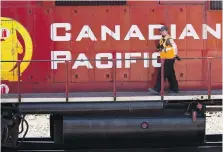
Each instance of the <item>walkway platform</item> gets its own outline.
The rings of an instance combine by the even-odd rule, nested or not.
[[[75,93],[69,93],[68,96],[68,102],[109,102],[114,101],[113,92],[77,92]],[[66,102],[66,94],[64,93],[37,93],[33,94],[21,94],[21,102]],[[123,101],[157,101],[161,100],[161,96],[159,95],[153,95],[152,93],[148,92],[117,92],[116,95],[116,102]],[[203,100],[208,99],[208,91],[204,90],[206,91],[181,91],[178,93],[172,93],[164,92],[164,96],[163,100]],[[15,103],[19,101],[18,99],[18,95],[16,94],[7,94],[1,96],[1,103]],[[218,99],[222,100],[223,99],[222,90],[212,90],[211,93],[210,99]]]

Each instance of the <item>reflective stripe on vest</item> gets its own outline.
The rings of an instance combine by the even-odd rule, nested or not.
[[[166,48],[165,52],[166,51],[169,51],[173,49],[174,48]]]

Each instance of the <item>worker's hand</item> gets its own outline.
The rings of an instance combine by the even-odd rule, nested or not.
[[[179,62],[181,60],[176,54],[174,58],[178,60]]]

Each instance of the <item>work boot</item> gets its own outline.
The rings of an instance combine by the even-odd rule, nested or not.
[[[148,91],[154,94],[158,95],[160,93],[154,89],[150,88],[149,87]]]
[[[169,88],[168,93],[179,93],[179,90],[174,90],[170,89]]]

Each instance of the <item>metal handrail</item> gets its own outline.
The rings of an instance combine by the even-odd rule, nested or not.
[[[69,71],[68,66],[69,62],[74,61],[112,61],[113,63],[113,93],[114,101],[116,101],[116,92],[117,94],[116,87],[116,62],[119,60],[125,61],[126,60],[157,60],[157,58],[135,58],[133,57],[129,59],[116,59],[116,54],[113,54],[113,58],[111,59],[97,59],[79,60],[24,60],[18,60],[8,61],[10,60],[4,61],[0,61],[1,62],[40,62],[65,61],[66,67],[66,83],[65,81],[66,87],[66,100],[68,103],[69,91],[68,75]],[[213,59],[223,59],[222,57],[195,57],[191,58],[181,58],[183,61],[183,59],[190,60],[195,60],[202,59],[202,60],[206,59],[208,62],[207,66],[208,72],[208,94],[208,99],[210,99],[211,95],[211,64]],[[164,96],[164,63],[165,59],[158,59],[161,60],[161,93],[160,91],[161,100],[163,100]],[[18,101],[21,102],[20,83],[21,78],[20,75],[20,64],[18,64]]]
[[[57,61],[69,61],[67,62],[76,61],[113,61],[114,59],[114,58],[112,59],[98,59],[88,58],[90,59],[76,60],[78,59],[74,60],[1,60],[0,62],[42,62]],[[202,59],[223,59],[223,57],[198,57],[182,58],[181,56],[181,59],[188,59],[192,60],[195,59],[193,60]],[[138,57],[136,58],[133,57],[129,59],[115,59],[117,61],[134,60],[157,60],[157,58],[140,58]]]

